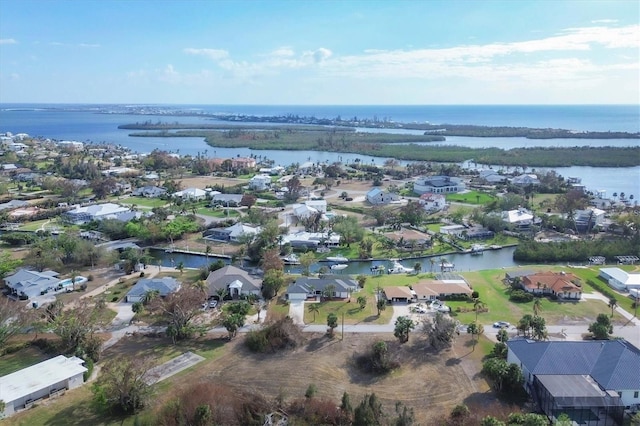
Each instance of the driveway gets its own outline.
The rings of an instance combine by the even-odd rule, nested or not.
[[[126,303],[122,302],[115,304],[109,304],[109,308],[116,311],[117,313],[110,326],[110,329],[118,329],[129,325],[135,314],[132,309],[132,303]]]
[[[292,319],[294,323],[300,325],[304,325],[304,301],[291,301],[289,307],[289,315]]]

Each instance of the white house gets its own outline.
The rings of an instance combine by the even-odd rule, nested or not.
[[[611,287],[620,291],[635,289],[640,289],[640,273],[629,273],[619,268],[600,268],[599,276],[606,280]]]
[[[434,193],[438,194],[455,193],[459,192],[465,189],[465,186],[461,179],[457,177],[443,176],[431,176],[429,177],[418,177],[414,183],[414,192],[420,195],[426,193]]]
[[[419,202],[427,212],[435,212],[440,211],[444,209],[446,205],[446,200],[444,195],[440,194],[429,193],[425,193],[420,196]]]
[[[395,201],[399,200],[399,195],[391,192],[385,191],[382,189],[377,187],[372,189],[366,193],[366,197],[367,201],[373,205],[385,205]]]
[[[458,238],[462,238],[462,236],[463,232],[467,229],[465,226],[457,224],[453,224],[455,225],[449,225],[443,226],[439,229],[441,234],[450,235],[456,236]]]
[[[60,281],[58,277],[59,273],[55,271],[46,271],[40,272],[31,270],[21,269],[15,273],[4,278],[5,284],[11,291],[11,294],[17,297],[24,296],[29,298],[38,296],[43,292],[55,288]]]
[[[533,224],[534,216],[531,212],[524,208],[520,208],[512,210],[502,212],[501,215],[502,220],[507,223],[513,225],[520,227],[525,227],[529,226]]]
[[[298,204],[293,206],[293,212],[295,216],[301,219],[306,219],[313,215],[317,213],[324,214],[327,212],[327,204],[326,200],[322,199],[320,200],[308,200],[303,204]]]
[[[172,196],[179,198],[193,200],[201,200],[205,199],[207,195],[207,191],[197,188],[187,188],[187,189],[173,193]]]
[[[29,408],[42,399],[58,396],[66,390],[77,388],[84,383],[83,375],[87,370],[82,359],[75,357],[68,358],[62,355],[23,369],[0,378],[0,400],[5,402],[4,411],[0,413],[0,418],[10,416],[21,410]]]
[[[266,174],[260,174],[252,177],[249,182],[249,187],[252,189],[262,191],[268,189],[271,185],[271,177]]]
[[[121,220],[130,220],[132,212],[129,207],[124,207],[117,204],[109,203],[105,203],[103,204],[99,204],[81,207],[75,209],[62,214],[62,218],[68,222],[73,224],[80,225],[88,223],[94,220],[114,219]]]
[[[64,148],[76,151],[80,151],[84,149],[84,145],[82,142],[76,141],[61,141],[57,144],[62,148]]]

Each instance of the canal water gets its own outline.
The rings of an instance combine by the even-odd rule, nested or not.
[[[463,272],[512,267],[520,265],[512,259],[516,247],[507,247],[499,250],[485,250],[482,255],[456,254],[401,260],[399,264],[412,269],[417,262],[421,263],[423,272],[440,272],[440,264],[444,261],[454,265],[453,272]],[[156,260],[153,265],[160,263],[161,266],[174,267],[182,262],[185,268],[199,268],[208,264],[206,256],[173,252],[171,253],[160,250],[151,250],[151,254]],[[371,274],[371,268],[380,265],[388,269],[393,265],[389,260],[375,260],[373,261],[351,261],[345,269],[332,273],[348,275]],[[319,262],[311,266],[311,272],[316,272],[323,266],[331,267],[332,262]],[[294,273],[301,273],[302,269],[298,266],[285,265],[285,272]],[[208,260],[210,264],[218,259],[210,255]],[[226,263],[230,263],[230,259],[222,258]]]

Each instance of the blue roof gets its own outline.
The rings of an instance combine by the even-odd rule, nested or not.
[[[558,342],[540,342],[522,339],[507,341],[508,349],[513,352],[527,369],[534,375],[590,375],[602,387],[606,390],[640,389],[640,350],[625,340]]]

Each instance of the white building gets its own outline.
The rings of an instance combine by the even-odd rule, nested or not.
[[[70,149],[76,151],[80,151],[84,149],[84,145],[82,142],[74,141],[61,141],[57,144],[62,148]]]
[[[74,224],[79,225],[88,223],[94,220],[114,219],[121,220],[130,220],[132,215],[135,216],[135,212],[132,212],[129,207],[124,207],[117,204],[109,203],[102,204],[80,207],[62,214],[62,218],[68,222]]]
[[[294,215],[300,219],[306,219],[317,213],[324,215],[327,210],[327,204],[326,200],[322,199],[323,200],[308,200],[303,204],[298,204],[293,206],[293,211]]]
[[[511,179],[511,184],[519,186],[537,185],[541,184],[536,174],[524,174],[515,177]]]
[[[400,198],[398,194],[392,193],[384,190],[380,188],[374,188],[366,193],[366,197],[367,201],[373,205],[385,205],[398,200]]]
[[[520,208],[512,210],[502,212],[501,215],[502,220],[507,223],[513,225],[520,227],[527,227],[533,224],[534,216],[531,212],[524,208]]]
[[[43,399],[58,396],[66,390],[77,388],[84,383],[83,375],[87,370],[82,359],[75,357],[66,358],[63,354],[35,365],[23,369],[0,378],[0,400],[5,402],[4,412],[0,412],[0,418],[10,416],[23,409],[30,408],[35,403]]]
[[[207,191],[197,188],[187,188],[187,189],[173,193],[172,196],[177,198],[181,198],[184,200],[201,200],[205,199],[207,195]]]
[[[444,195],[440,194],[429,193],[425,193],[420,196],[419,202],[427,212],[435,212],[443,210],[446,206],[446,199]]]
[[[458,238],[462,238],[462,233],[468,229],[464,226],[459,224],[455,224],[453,225],[449,225],[443,226],[439,229],[441,234],[450,235],[456,236]]]
[[[576,210],[574,218],[576,226],[579,230],[588,229],[592,229],[598,227],[602,225],[605,219],[605,211],[599,209],[594,207],[589,207],[584,210]]]
[[[249,182],[249,187],[255,190],[262,191],[268,189],[271,185],[271,177],[266,174],[259,174],[261,175],[256,175],[251,178]]]
[[[637,273],[633,274],[627,272],[619,268],[600,268],[599,276],[606,280],[610,286],[620,291],[635,289],[640,289],[640,274]]]
[[[431,193],[439,194],[456,193],[465,189],[465,186],[461,179],[457,177],[443,176],[431,176],[429,177],[418,177],[414,183],[414,192],[418,194]]]

